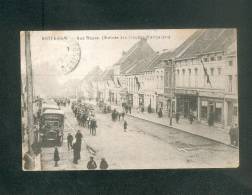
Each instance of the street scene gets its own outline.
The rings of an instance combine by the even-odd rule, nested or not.
[[[166,30],[127,30],[87,31],[26,31],[20,33],[21,49],[21,84],[22,152],[22,166],[25,171],[95,170],[152,169],[226,168],[237,168],[239,164],[239,132],[237,60],[237,49],[236,45],[237,37],[235,29],[168,29]]]

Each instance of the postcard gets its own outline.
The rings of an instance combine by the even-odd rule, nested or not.
[[[25,171],[104,170],[166,169],[219,168],[237,168],[239,164],[239,131],[237,57],[237,30],[232,28],[212,28],[208,29],[172,29],[106,30],[50,31],[20,31],[21,88],[22,148],[22,166]]]

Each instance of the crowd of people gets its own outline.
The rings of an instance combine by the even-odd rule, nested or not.
[[[97,122],[95,118],[95,115],[94,110],[92,106],[87,104],[83,104],[78,102],[73,102],[71,108],[77,121],[79,126],[81,126],[85,128],[87,127],[90,131],[90,135],[91,135],[95,136],[96,134]]]

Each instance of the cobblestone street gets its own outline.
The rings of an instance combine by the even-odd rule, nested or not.
[[[65,110],[66,117],[63,146],[59,148],[60,158],[59,167],[54,167],[53,154],[54,148],[50,147],[42,148],[42,170],[87,170],[86,166],[90,156],[93,156],[98,166],[102,157],[105,157],[109,165],[109,169],[154,169],[155,167],[166,168],[198,168],[221,167],[232,167],[237,164],[239,158],[237,149],[194,135],[181,131],[132,117],[127,115],[125,119],[129,123],[127,132],[123,132],[123,121],[112,122],[110,114],[104,114],[97,111],[96,116],[98,128],[96,136],[91,136],[88,129],[78,126],[77,122],[71,110],[68,106]],[[68,151],[66,137],[68,133],[75,134],[79,129],[84,136],[82,144],[81,159],[78,165],[72,164],[73,156],[73,151]]]

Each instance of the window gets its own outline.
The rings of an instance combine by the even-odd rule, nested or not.
[[[215,61],[215,57],[213,55],[210,59],[210,61]]]
[[[198,74],[198,70],[199,69],[195,68],[195,73],[196,77]]]
[[[196,68],[194,69],[195,73],[195,87],[199,86],[198,85],[198,77],[197,79],[198,75],[198,69]]]
[[[228,92],[232,92],[232,75],[228,75]]]
[[[221,68],[218,68],[218,75],[221,75]]]
[[[232,66],[233,65],[233,61],[232,60],[228,62],[229,66]]]
[[[185,69],[183,69],[182,72],[183,73],[182,80],[182,85],[184,85],[184,79],[185,73]]]
[[[206,56],[204,59],[204,62],[208,62],[208,58]]]
[[[188,69],[189,77],[188,78],[188,82],[190,88],[191,85],[191,69]]]
[[[214,68],[209,69],[211,70],[211,76],[215,75],[214,74]]]
[[[217,56],[217,60],[219,61],[222,60],[222,56]]]
[[[239,107],[235,106],[233,108],[233,114],[234,116],[238,116],[238,108]]]

